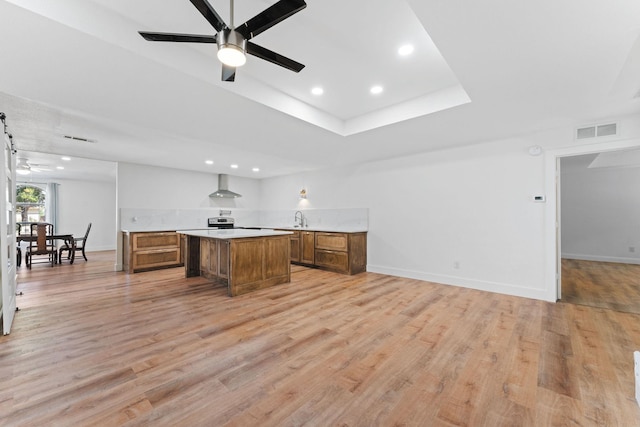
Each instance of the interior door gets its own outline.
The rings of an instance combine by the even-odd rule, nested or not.
[[[15,210],[16,187],[15,182],[15,155],[10,137],[3,131],[3,142],[0,157],[0,164],[4,166],[0,175],[0,181],[5,191],[5,196],[0,196],[0,225],[4,224],[6,228],[0,233],[0,269],[2,293],[2,329],[5,336],[10,332],[16,308],[17,282],[16,275],[16,233]]]

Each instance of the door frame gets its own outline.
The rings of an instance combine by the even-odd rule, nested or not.
[[[630,138],[611,141],[606,141],[583,145],[552,149],[545,152],[545,192],[547,196],[547,204],[545,212],[545,240],[546,244],[545,257],[545,287],[546,299],[550,301],[556,301],[560,299],[562,294],[561,283],[561,213],[560,192],[560,158],[580,155],[640,148],[640,138]]]
[[[5,194],[0,197],[0,224],[5,228],[0,234],[0,277],[2,297],[2,329],[4,335],[9,335],[17,306],[16,300],[17,290],[16,242],[15,211],[16,185],[15,180],[16,176],[15,169],[16,164],[15,151],[11,135],[7,133],[3,119],[2,145],[0,156],[0,163],[2,170],[0,177],[1,186]]]

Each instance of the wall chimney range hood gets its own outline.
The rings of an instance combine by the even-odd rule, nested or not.
[[[234,198],[243,197],[239,194],[228,190],[228,174],[218,174],[218,190],[210,194],[209,197],[216,198]]]

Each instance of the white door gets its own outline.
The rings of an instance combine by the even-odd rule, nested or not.
[[[5,335],[9,334],[16,309],[16,293],[17,289],[16,270],[16,233],[15,210],[16,187],[15,182],[15,155],[12,145],[12,141],[3,130],[2,137],[3,142],[0,157],[0,163],[3,167],[0,176],[0,188],[4,188],[5,195],[0,195],[0,227],[6,223],[4,230],[0,229],[0,270],[2,293],[2,330]]]

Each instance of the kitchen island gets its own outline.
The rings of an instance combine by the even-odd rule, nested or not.
[[[219,230],[184,230],[177,232],[186,236],[185,253],[185,277],[203,276],[216,282],[226,283],[229,296],[235,296],[276,285],[290,282],[290,236],[292,232],[273,230],[233,229]]]

